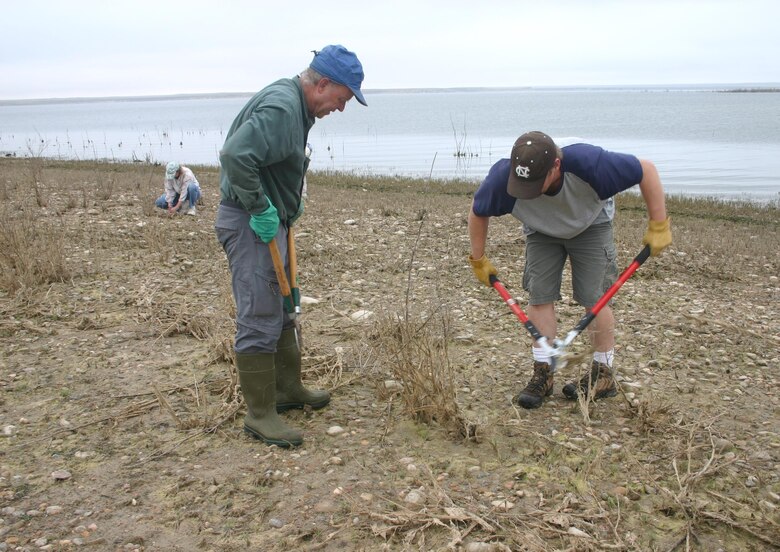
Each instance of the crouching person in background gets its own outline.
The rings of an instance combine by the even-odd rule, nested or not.
[[[158,208],[167,209],[168,214],[172,215],[178,212],[182,212],[192,216],[196,216],[196,205],[202,195],[200,187],[198,182],[192,171],[187,167],[172,161],[167,164],[164,185],[164,193],[156,200],[155,204]],[[182,210],[186,201],[187,205],[186,210]]]

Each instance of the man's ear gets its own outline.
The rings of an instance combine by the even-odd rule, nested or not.
[[[316,88],[318,92],[322,93],[327,87],[331,82],[329,78],[325,77],[322,77],[318,82]]]

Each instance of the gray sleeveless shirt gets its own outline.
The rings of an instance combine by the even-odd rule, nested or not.
[[[612,221],[615,211],[613,198],[601,200],[594,189],[584,180],[572,173],[565,172],[561,188],[555,196],[542,195],[532,200],[517,200],[511,214],[523,223],[523,230],[526,235],[536,232],[563,239],[573,238],[592,225]]]

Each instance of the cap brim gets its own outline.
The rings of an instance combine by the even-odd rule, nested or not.
[[[355,89],[350,87],[350,89],[352,92],[354,96],[358,101],[361,105],[367,106],[367,103],[362,93],[359,89]]]
[[[541,196],[545,180],[545,178],[539,179],[533,181],[520,179],[510,172],[507,184],[507,192],[512,196],[518,199],[529,200]]]

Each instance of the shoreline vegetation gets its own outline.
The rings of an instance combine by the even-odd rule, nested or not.
[[[400,181],[402,187],[416,186],[422,189],[436,189],[445,194],[473,194],[480,183],[480,179],[450,178],[434,178],[375,175],[365,174],[359,171],[325,171],[310,171],[310,174],[342,182],[344,186],[362,187],[365,183],[391,188]],[[723,208],[741,212],[742,208],[775,211],[780,209],[780,191],[777,196],[769,199],[740,198],[697,195],[667,194],[667,201],[699,205],[703,209],[718,206],[717,212]],[[12,162],[22,163],[26,162],[43,163],[52,168],[59,167],[65,168],[100,167],[113,171],[131,167],[162,167],[163,162],[140,159],[124,161],[108,159],[84,160],[72,160],[44,157],[28,156],[20,157],[0,152],[0,158]],[[219,171],[219,167],[215,165],[190,164],[189,166],[200,172],[208,172]],[[636,190],[629,190],[625,195],[629,196],[637,194]],[[355,182],[362,183],[355,186]]]
[[[359,171],[317,170],[310,173],[330,179],[341,179],[345,182],[365,182],[385,185],[389,182],[404,182],[425,187],[434,186],[441,189],[442,193],[462,193],[464,186],[472,194],[481,182],[480,178],[468,179],[460,177],[442,178],[403,176],[372,175]],[[21,157],[0,150],[0,158],[11,162],[26,163],[24,162],[43,163],[50,167],[76,168],[85,167],[103,167],[113,171],[123,167],[162,167],[163,162],[137,158],[130,160],[100,159],[84,160],[72,160],[53,157],[26,155]],[[776,210],[780,208],[780,191],[776,196],[771,198],[725,197],[698,195],[666,194],[669,200],[679,200],[683,202],[701,203],[703,205],[721,205],[733,207],[744,206],[750,208]],[[200,171],[214,172],[219,170],[218,165],[206,164],[189,164]],[[627,195],[635,194],[637,190],[628,190]]]
[[[554,391],[537,410],[524,410],[511,401],[532,374],[531,338],[498,295],[475,280],[468,263],[468,215],[475,183],[310,172],[305,212],[294,227],[302,308],[302,374],[308,386],[331,390],[332,402],[322,410],[283,412],[284,421],[304,432],[304,445],[288,451],[266,446],[242,433],[245,409],[234,366],[234,307],[227,261],[213,230],[220,197],[218,167],[192,165],[204,194],[196,216],[170,216],[153,205],[163,188],[163,166],[0,157],[0,549],[217,551],[449,550],[467,552],[523,550],[733,550],[759,552],[780,547],[777,518],[780,507],[780,279],[780,211],[775,207],[676,197],[666,199],[674,241],[661,256],[649,258],[615,295],[617,397],[594,402],[565,400],[560,388],[588,371],[592,352],[585,334],[571,344],[572,360],[556,374]],[[524,238],[517,221],[507,216],[491,220],[487,253],[510,293],[524,306],[523,273]],[[648,216],[640,195],[618,195],[614,228],[618,264],[623,269],[640,250]],[[584,315],[574,300],[568,269],[555,312],[563,333]]]
[[[718,92],[731,93],[780,93],[780,87],[770,87],[766,88],[747,88],[729,89],[721,90]]]
[[[671,92],[676,91],[734,93],[780,93],[780,87],[775,83],[742,85],[714,84],[702,83],[704,84],[644,85],[606,85],[546,86],[502,87],[451,87],[385,88],[365,89],[364,92],[370,94],[417,93],[452,93],[489,92],[579,90],[634,90],[638,92]],[[161,95],[71,97],[0,99],[0,106],[60,104],[75,103],[106,102],[151,101],[189,100],[209,98],[247,98],[253,96],[254,91],[240,92],[188,93]]]

